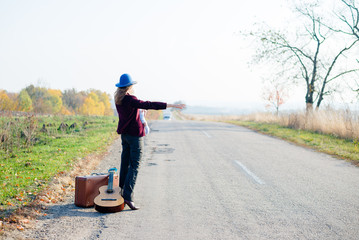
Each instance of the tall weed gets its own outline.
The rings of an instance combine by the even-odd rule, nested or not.
[[[12,154],[15,148],[24,148],[29,149],[33,145],[36,140],[36,137],[38,125],[37,126],[38,121],[37,116],[31,115],[16,117],[8,114],[0,116],[0,149],[4,151],[5,153]]]

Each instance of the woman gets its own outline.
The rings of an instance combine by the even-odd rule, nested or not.
[[[133,192],[141,160],[143,147],[143,137],[145,134],[144,126],[140,119],[139,109],[156,109],[154,110],[165,109],[171,107],[183,109],[186,105],[182,104],[169,104],[162,102],[139,101],[133,94],[133,85],[137,83],[131,79],[131,77],[127,74],[122,74],[118,83],[116,85],[117,89],[115,93],[115,103],[119,118],[117,133],[121,134],[122,146],[120,177],[120,183],[119,183],[125,203],[133,210],[138,210],[133,201]]]

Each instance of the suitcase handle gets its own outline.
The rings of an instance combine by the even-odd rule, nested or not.
[[[108,174],[106,173],[91,173],[91,176],[106,175]]]
[[[96,175],[94,176],[101,175],[109,175],[109,172],[114,171],[116,174],[118,170],[116,169],[118,168],[113,167],[115,168],[110,168],[108,171],[108,173],[91,173],[91,176],[93,176]]]

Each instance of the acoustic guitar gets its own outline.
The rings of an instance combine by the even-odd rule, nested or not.
[[[109,176],[108,185],[101,186],[99,189],[100,194],[99,195],[95,197],[94,202],[95,208],[98,212],[105,213],[112,213],[122,211],[124,208],[124,200],[120,193],[120,187],[113,187],[113,176],[117,169],[116,168],[112,168],[110,169],[109,170]]]

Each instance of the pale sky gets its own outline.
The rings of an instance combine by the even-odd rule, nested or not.
[[[253,103],[262,104],[261,95],[261,79],[266,76],[247,66],[255,47],[247,42],[237,32],[250,29],[255,22],[265,22],[274,27],[288,20],[289,11],[286,0],[261,0],[251,1],[229,0],[126,0],[0,0],[0,88],[12,92],[18,92],[23,88],[31,84],[39,84],[45,87],[63,90],[73,88],[78,90],[99,89],[112,95],[121,73],[129,73],[137,83],[135,93],[140,99],[172,102],[181,100],[190,105],[241,107]],[[304,103],[304,95],[293,96],[292,101],[300,101]]]

